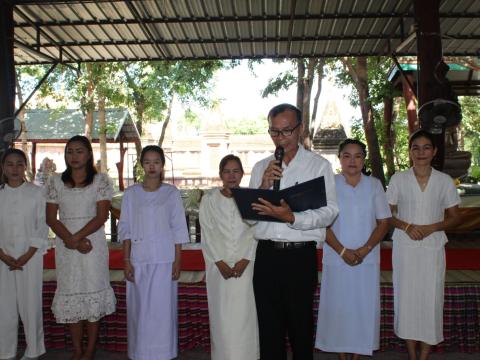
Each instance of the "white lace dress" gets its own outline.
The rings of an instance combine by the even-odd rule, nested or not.
[[[76,250],[67,249],[61,239],[57,237],[55,254],[56,262],[57,287],[52,305],[52,310],[58,323],[75,323],[82,320],[95,321],[115,311],[115,297],[109,281],[108,249],[103,226],[100,229],[88,236],[92,244],[93,250],[87,254],[82,254]],[[77,232],[96,216],[97,202],[103,200],[111,200],[113,189],[108,176],[104,174],[96,174],[93,183],[83,188],[70,188],[64,185],[59,174],[47,179],[47,202],[58,204],[59,208],[59,219],[71,233]]]

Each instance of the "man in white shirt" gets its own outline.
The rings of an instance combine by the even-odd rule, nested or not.
[[[261,214],[272,216],[283,222],[260,221],[255,226],[254,233],[258,243],[253,281],[259,327],[261,360],[286,360],[285,336],[288,332],[294,360],[313,360],[313,295],[318,282],[317,269],[316,244],[325,240],[325,228],[331,224],[338,213],[338,207],[336,201],[334,176],[329,162],[321,156],[306,150],[299,144],[300,136],[303,132],[302,117],[299,109],[289,104],[280,104],[271,109],[268,115],[269,133],[275,146],[284,147],[284,155],[282,165],[278,164],[273,155],[258,162],[253,168],[250,183],[251,188],[271,189],[275,180],[280,180],[280,190],[324,175],[327,200],[327,206],[317,209],[293,213],[286,202],[276,206],[262,199],[252,207]]]

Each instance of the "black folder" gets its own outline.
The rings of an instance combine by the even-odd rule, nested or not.
[[[280,200],[284,199],[291,208],[293,212],[299,212],[311,209],[317,209],[327,205],[325,185],[324,177],[322,176],[278,191],[272,190],[244,188],[239,188],[231,189],[238,208],[243,219],[250,220],[277,222],[282,221],[266,215],[259,215],[256,211],[252,209],[252,203],[259,203],[258,198],[262,198],[270,202],[275,205],[280,205]]]

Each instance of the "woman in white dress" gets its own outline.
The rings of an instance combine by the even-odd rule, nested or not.
[[[203,196],[200,206],[200,220],[202,236],[203,253],[206,264],[206,277],[211,339],[211,354],[212,360],[254,360],[259,358],[258,328],[252,281],[253,275],[253,267],[256,245],[250,226],[243,221],[232,196],[231,189],[239,186],[244,172],[240,159],[233,155],[227,155],[221,161],[219,167],[220,176],[224,187],[213,189]]]
[[[43,327],[42,296],[43,257],[47,244],[48,227],[45,222],[45,199],[40,188],[25,181],[25,175],[27,159],[24,153],[18,149],[7,149],[1,161],[5,183],[0,186],[0,359],[15,359],[17,350],[19,316],[22,321],[27,345],[23,359],[36,359],[45,352]]]
[[[119,225],[119,237],[123,243],[124,255],[124,272],[127,283],[127,315],[128,337],[128,355],[131,360],[168,360],[177,357],[178,348],[177,311],[177,281],[180,275],[181,244],[189,241],[188,231],[185,219],[185,214],[180,193],[175,186],[163,182],[165,158],[163,150],[159,146],[149,145],[142,150],[140,162],[145,172],[143,183],[130,186],[124,194]]]
[[[66,169],[62,174],[50,177],[47,182],[47,223],[57,236],[55,253],[56,265],[57,287],[52,305],[52,310],[57,322],[68,324],[71,333],[74,353],[72,359],[93,359],[98,335],[99,321],[102,317],[115,312],[115,296],[109,282],[108,249],[104,231],[104,224],[107,220],[113,189],[107,174],[98,174],[93,164],[93,154],[90,142],[83,136],[75,136],[66,143],[65,153]],[[87,331],[88,340],[86,350],[81,349],[84,327]]]
[[[339,360],[345,360],[350,353],[353,360],[358,360],[361,354],[370,356],[379,346],[380,320],[380,248],[379,243],[388,231],[388,222],[391,214],[382,184],[378,179],[363,174],[366,154],[366,145],[357,140],[347,139],[339,145],[339,157],[342,171],[335,178],[339,214],[330,228],[327,229],[326,240],[323,249],[323,266],[316,338],[315,346],[323,351],[339,353]]]
[[[451,177],[431,167],[431,162],[437,151],[431,134],[420,129],[409,138],[409,154],[414,166],[408,170],[394,174],[391,179],[387,192],[387,197],[394,216],[391,222],[395,228],[393,236],[394,331],[398,337],[405,339],[410,360],[424,360],[428,358],[431,346],[443,341],[443,319],[445,256],[444,246],[448,240],[444,231],[460,221],[458,207],[460,200]],[[418,342],[420,342],[419,356],[417,352]]]

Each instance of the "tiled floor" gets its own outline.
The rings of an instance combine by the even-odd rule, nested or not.
[[[445,353],[441,354],[432,354],[430,360],[478,360],[480,357],[480,353],[469,354],[461,353]],[[387,352],[376,352],[373,357],[363,357],[364,359],[383,360],[407,360],[407,355],[404,353],[396,352]],[[210,360],[210,355],[202,351],[191,350],[180,354],[177,360]],[[97,352],[96,360],[126,360],[128,359],[126,355],[122,353],[105,352],[101,350]],[[64,351],[50,351],[39,359],[41,360],[64,360],[68,359],[69,353]],[[320,353],[315,353],[315,360],[337,360],[337,356],[334,354]]]

